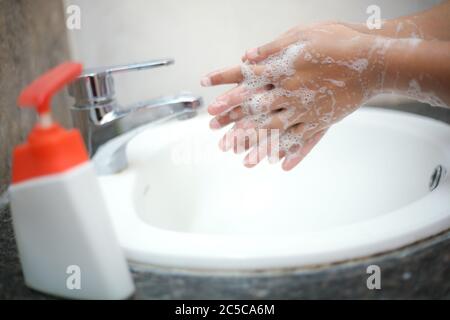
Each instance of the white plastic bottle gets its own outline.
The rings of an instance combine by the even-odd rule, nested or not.
[[[9,189],[14,230],[26,284],[31,288],[56,296],[80,299],[123,299],[133,295],[134,285],[123,253],[120,247],[107,211],[93,167],[90,162],[80,134],[77,130],[66,130],[52,122],[50,115],[50,102],[52,95],[78,76],[83,68],[79,63],[64,63],[48,72],[35,81],[21,93],[18,102],[19,106],[35,106],[39,114],[39,122],[30,133],[27,142],[15,148],[13,158],[12,184]]]

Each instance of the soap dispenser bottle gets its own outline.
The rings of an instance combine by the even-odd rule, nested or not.
[[[9,190],[13,225],[21,263],[26,284],[33,289],[56,296],[79,299],[123,299],[131,296],[134,291],[134,285],[123,253],[120,247],[107,211],[96,176],[80,134],[76,129],[66,130],[52,120],[50,110],[51,98],[56,92],[79,76],[82,70],[82,64],[67,62],[47,72],[22,91],[18,99],[18,105],[22,107],[35,107],[39,115],[38,122],[29,135],[25,143],[16,147],[13,152],[12,171],[12,182]]]

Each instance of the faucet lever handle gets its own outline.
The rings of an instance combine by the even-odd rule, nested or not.
[[[84,72],[69,87],[69,94],[75,98],[75,107],[82,107],[92,105],[96,105],[104,103],[109,103],[114,99],[115,91],[113,78],[113,74],[122,72],[144,70],[174,64],[174,59],[166,58],[168,59],[161,59],[151,60],[144,62],[106,67],[93,68],[82,71]]]
[[[170,65],[174,63],[174,59],[168,58],[163,59],[159,59],[136,63],[120,65],[105,67],[95,68],[89,69],[83,72],[83,74],[88,75],[107,73],[117,73],[129,71],[136,71],[155,68]]]

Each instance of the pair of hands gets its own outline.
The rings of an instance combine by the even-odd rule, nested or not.
[[[274,41],[258,48],[247,51],[242,58],[243,64],[210,73],[200,81],[203,86],[211,86],[227,84],[237,84],[237,86],[217,98],[208,108],[208,112],[215,117],[210,122],[211,129],[218,129],[233,123],[234,125],[220,141],[219,146],[224,152],[232,148],[236,153],[242,151],[249,151],[244,160],[244,166],[253,167],[267,156],[274,161],[284,159],[281,167],[285,170],[291,170],[304,158],[326,133],[327,129],[360,107],[363,103],[381,90],[383,81],[378,76],[383,69],[383,59],[378,52],[384,48],[378,46],[374,37],[338,23],[329,22],[307,27],[295,27],[279,37]],[[265,137],[258,133],[262,129],[269,134]]]

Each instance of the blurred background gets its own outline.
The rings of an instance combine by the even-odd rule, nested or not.
[[[209,0],[192,0],[188,1],[170,0],[67,0],[66,5],[75,4],[81,8],[81,30],[68,31],[73,58],[81,60],[89,67],[133,62],[164,57],[176,58],[176,64],[167,68],[117,76],[118,96],[124,103],[185,90],[200,94],[208,101],[225,89],[221,88],[201,88],[198,81],[202,75],[219,68],[239,63],[242,55],[246,50],[265,43],[297,24],[307,24],[327,20],[339,20],[355,22],[365,22],[369,16],[366,12],[367,7],[374,4],[380,6],[382,19],[389,19],[428,8],[440,2],[436,0],[293,0],[229,0],[225,1]]]

